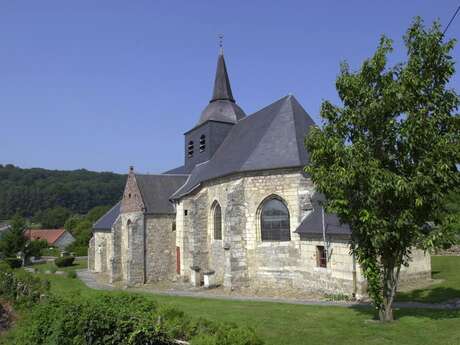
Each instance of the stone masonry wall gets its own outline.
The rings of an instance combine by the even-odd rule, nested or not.
[[[317,290],[322,292],[351,294],[356,283],[357,295],[363,294],[364,283],[359,266],[353,264],[353,258],[349,253],[348,238],[327,238],[325,244],[321,236],[301,239],[294,231],[312,208],[310,199],[314,192],[313,183],[297,170],[287,169],[235,175],[206,183],[194,194],[183,198],[177,206],[176,220],[178,229],[176,243],[181,249],[181,275],[187,279],[190,275],[190,266],[198,264],[216,272],[217,282],[232,288],[249,286],[257,288],[284,288]],[[291,240],[284,242],[271,242],[261,241],[260,232],[260,218],[261,206],[266,199],[273,196],[282,199],[288,208],[290,217]],[[221,205],[223,220],[223,240],[213,240],[212,204],[217,201]],[[408,271],[409,275],[415,276],[420,272],[429,272],[429,260],[415,253],[414,260]],[[316,246],[326,246],[328,250],[328,261],[327,268],[317,267]],[[202,261],[191,260],[197,248],[207,255],[201,255],[200,260],[207,258],[207,265]],[[185,209],[191,210],[186,217],[184,213]],[[202,243],[206,244],[207,249],[203,249]]]
[[[122,280],[129,286],[142,284],[145,282],[144,261],[145,252],[144,251],[144,238],[145,234],[144,221],[144,216],[143,212],[129,212],[120,214],[121,224],[121,254]]]
[[[112,256],[113,258],[112,245],[112,236],[111,232],[103,231],[97,231],[93,233],[94,241],[95,254],[94,265],[94,271],[100,273],[109,274],[109,269]]]
[[[95,270],[95,240],[94,235],[92,236],[89,242],[88,251],[88,269],[90,272],[94,272]]]
[[[175,215],[150,215],[146,217],[146,282],[154,282],[169,279],[174,279],[175,275],[175,267],[176,263],[175,252],[176,232],[172,230],[175,219]]]
[[[122,221],[121,217],[118,217],[112,227],[112,249],[113,255],[110,262],[111,266],[111,271],[109,275],[110,283],[116,282],[117,281],[121,281],[123,278],[122,255],[123,251],[122,250]]]

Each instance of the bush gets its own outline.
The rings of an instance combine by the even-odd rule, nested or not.
[[[88,246],[84,246],[80,245],[78,246],[70,245],[65,249],[72,253],[74,253],[75,256],[87,256],[88,254]]]
[[[63,256],[65,257],[61,257],[54,260],[55,265],[58,267],[68,267],[73,265],[75,258],[71,256]]]
[[[5,258],[4,261],[12,268],[18,268],[22,267],[22,260],[17,258]]]
[[[75,279],[77,276],[76,272],[72,270],[73,271],[69,271],[67,274],[67,277],[71,279]]]
[[[43,345],[48,344],[73,345],[83,344],[88,345],[122,344],[139,345],[174,345],[176,340],[190,341],[193,345],[262,345],[263,343],[248,329],[226,324],[217,324],[201,319],[195,320],[188,317],[182,312],[172,308],[159,307],[157,303],[140,295],[120,294],[100,294],[96,296],[65,299],[52,297],[43,303],[34,308],[28,316],[27,322],[23,322],[23,329],[15,333],[21,339],[16,339],[16,343],[27,345]]]
[[[59,257],[61,252],[60,249],[53,247],[49,247],[41,250],[41,256],[52,256]]]
[[[28,255],[31,256],[36,257],[40,257],[41,255],[42,250],[48,247],[48,244],[46,240],[34,240],[29,243],[28,251]]]
[[[17,304],[23,304],[29,306],[39,302],[42,297],[49,291],[49,282],[38,277],[28,272],[21,270],[12,270],[6,263],[0,263],[0,296],[5,299]]]

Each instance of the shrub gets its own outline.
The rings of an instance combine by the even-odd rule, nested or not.
[[[72,270],[73,271],[69,271],[67,274],[67,277],[71,279],[75,279],[77,276],[76,272]]]
[[[25,345],[41,345],[50,344],[71,345],[82,344],[93,345],[116,344],[143,345],[169,345],[176,344],[175,340],[182,340],[189,341],[195,345],[259,345],[263,344],[254,334],[251,330],[227,324],[217,324],[201,319],[195,320],[188,317],[182,312],[170,307],[166,308],[159,307],[156,302],[139,295],[119,293],[117,294],[100,294],[96,296],[65,299],[52,297],[43,303],[34,308],[28,316],[28,321],[23,323],[23,329],[17,332],[19,339],[15,342]]]
[[[48,247],[48,244],[46,240],[34,240],[30,242],[28,248],[28,255],[31,256],[36,257],[40,257],[41,255],[42,250]]]
[[[49,282],[38,277],[28,272],[21,270],[12,270],[7,264],[0,263],[0,296],[5,299],[17,304],[24,304],[28,306],[32,305],[40,301],[41,297],[47,293],[49,289]]]
[[[49,268],[49,271],[53,274],[57,272],[57,267],[53,265]]]
[[[17,258],[5,258],[4,261],[12,268],[20,268],[22,265],[22,260]]]
[[[72,244],[65,249],[69,251],[72,253],[76,256],[87,256],[88,254],[88,246],[84,246],[80,245],[78,246]]]
[[[65,257],[61,257],[54,260],[56,266],[59,267],[68,267],[73,265],[75,258],[70,256],[63,256]]]
[[[60,249],[53,247],[49,247],[41,250],[41,256],[52,256],[59,257],[61,252]]]

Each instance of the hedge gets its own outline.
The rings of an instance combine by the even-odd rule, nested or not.
[[[184,313],[173,308],[160,306],[155,302],[140,295],[120,293],[116,294],[100,294],[93,296],[66,299],[53,297],[33,308],[21,330],[17,334],[16,343],[23,345],[46,345],[50,344],[69,345],[103,345],[107,344],[120,345],[168,345],[177,344],[176,340],[186,341],[193,345],[260,345],[264,343],[250,329],[238,327],[231,324],[219,324],[210,322],[203,319],[193,319],[188,317]]]
[[[6,259],[2,259],[12,268],[18,268],[22,267],[22,260],[17,258],[4,258]]]
[[[49,290],[49,282],[38,277],[28,272],[21,270],[12,270],[9,265],[3,262],[0,262],[0,297],[19,305],[31,306],[37,303],[46,295]]]
[[[68,256],[64,256],[54,260],[56,266],[59,267],[65,267],[72,266],[74,262],[75,258],[76,257]]]

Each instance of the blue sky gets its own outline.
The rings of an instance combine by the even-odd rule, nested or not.
[[[318,112],[323,99],[338,101],[334,85],[341,60],[347,60],[354,69],[376,49],[380,35],[384,33],[395,41],[395,51],[392,56],[392,62],[404,60],[402,36],[415,15],[420,15],[428,24],[438,17],[445,26],[458,5],[458,0],[428,1],[215,1],[155,1],[81,0],[77,1],[45,0],[24,2],[2,0],[0,6],[0,164],[10,163],[23,167],[40,167],[65,170],[83,168],[99,171],[127,172],[129,165],[134,165],[137,171],[155,173],[180,165],[183,160],[183,133],[194,126],[210,98],[218,50],[217,34],[225,33],[224,49],[234,95],[239,105],[249,114],[290,93],[294,94],[314,120],[320,123]],[[448,30],[447,37],[460,37],[460,15]],[[452,82],[452,88],[459,89],[460,80],[457,75]],[[458,46],[453,53],[457,62],[460,54]]]

